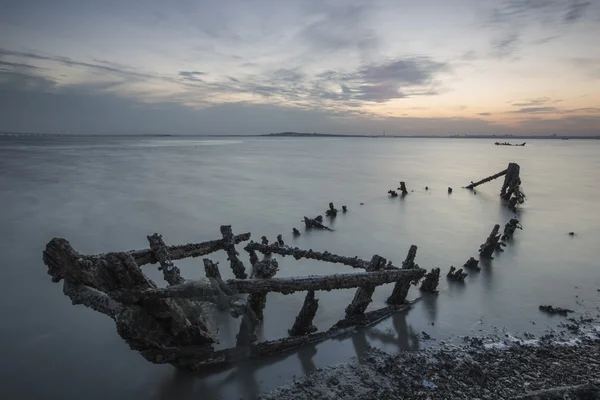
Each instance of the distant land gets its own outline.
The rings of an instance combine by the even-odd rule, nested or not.
[[[467,139],[513,139],[517,140],[524,139],[555,139],[559,140],[576,139],[600,139],[600,134],[591,136],[577,135],[560,135],[556,134],[548,135],[517,135],[507,134],[503,135],[475,134],[431,135],[366,135],[316,133],[294,132],[284,132],[254,135],[232,134],[216,134],[212,135],[208,134],[99,134],[93,133],[83,134],[61,133],[39,133],[17,132],[0,132],[0,138],[3,137],[127,137],[131,138],[140,137],[230,137],[240,138],[247,137],[272,137],[277,138],[300,137],[346,138],[376,138],[380,139],[395,138],[399,139],[404,138],[430,138],[434,139],[438,138]]]

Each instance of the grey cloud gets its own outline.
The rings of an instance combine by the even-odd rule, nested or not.
[[[308,46],[309,50],[303,57],[327,56],[342,51],[347,52],[356,51],[364,61],[368,59],[379,49],[380,41],[374,29],[370,28],[368,24],[370,13],[374,5],[361,2],[351,2],[347,1],[342,3],[314,2],[306,2],[306,11],[309,17],[318,19],[301,30],[295,39],[300,43]]]
[[[9,67],[18,69],[19,68],[40,70],[41,68],[28,64],[20,63],[16,63],[4,61],[0,60],[0,66]]]
[[[492,55],[499,58],[503,58],[509,56],[513,54],[518,50],[518,46],[520,41],[520,34],[512,32],[500,38],[493,40],[491,44],[492,46]]]
[[[29,59],[55,62],[67,66],[78,66],[87,68],[97,72],[112,73],[126,78],[147,79],[156,79],[160,77],[154,74],[140,72],[133,69],[126,69],[112,65],[95,64],[74,60],[70,58],[61,56],[49,56],[32,52],[26,52],[14,51],[2,48],[0,48],[0,57],[5,56],[12,56]]]
[[[518,103],[511,102],[511,105],[519,107],[537,106],[551,102],[551,99],[548,97],[541,97],[522,102],[518,102]]]
[[[509,24],[515,26],[521,23],[532,23],[553,24],[557,22],[572,23],[576,22],[584,17],[586,11],[591,7],[592,3],[588,1],[572,0],[565,1],[559,0],[510,0],[502,2],[498,7],[493,9],[489,18],[488,22],[493,25],[502,25]]]
[[[548,106],[542,107],[524,107],[509,113],[528,114],[578,114],[583,113],[600,114],[600,108],[590,107],[586,108],[568,109],[564,109]]]
[[[517,110],[511,111],[508,113],[530,114],[551,113],[555,113],[560,112],[560,110],[554,107],[525,107]]]
[[[456,132],[497,134],[526,132],[527,133],[598,134],[600,116],[568,116],[546,120],[526,119],[518,130],[504,125],[471,118],[383,118],[371,119],[364,111],[341,111],[315,110],[299,102],[297,108],[252,104],[240,102],[207,107],[203,109],[192,109],[176,102],[147,104],[130,98],[122,98],[113,93],[98,93],[93,85],[58,87],[50,79],[14,73],[0,73],[0,129],[4,131],[59,133],[65,132],[119,134],[165,134],[257,134],[292,130],[296,131],[356,134],[364,134],[385,129],[388,134],[452,134]]]
[[[551,36],[539,39],[533,42],[533,44],[541,45],[555,40],[559,38],[561,36],[555,35],[553,36]]]
[[[437,90],[433,89],[434,78],[440,73],[450,71],[450,66],[445,63],[434,61],[426,57],[409,57],[376,64],[366,65],[351,73],[339,73],[335,71],[326,71],[316,76],[318,79],[313,89],[321,93],[321,97],[339,100],[357,100],[379,102],[384,102],[389,100],[415,96],[436,94]],[[341,88],[341,93],[325,91],[320,90],[327,84],[333,84]]]
[[[414,57],[395,60],[387,63],[367,66],[360,69],[359,74],[364,81],[375,84],[380,83],[395,83],[401,85],[421,85],[429,82],[434,74],[447,69],[447,65],[443,63],[433,61],[426,57]]]
[[[240,81],[237,79],[233,77],[226,77],[233,82],[239,83]]]
[[[200,71],[180,71],[179,74],[184,80],[195,82],[203,82],[201,81],[203,80],[198,77],[206,74],[205,73]]]
[[[492,115],[492,114],[488,112],[484,112],[482,113],[478,113],[478,115],[483,116],[488,116]]]
[[[568,6],[567,11],[563,18],[564,22],[572,23],[582,18],[586,9],[590,7],[591,2],[582,2],[574,0]]]
[[[272,77],[276,80],[288,82],[299,82],[305,79],[305,75],[302,73],[295,70],[285,69],[278,69],[272,73]]]

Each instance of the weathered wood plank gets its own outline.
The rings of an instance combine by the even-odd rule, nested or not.
[[[230,265],[236,278],[241,279],[247,278],[244,265],[241,260],[237,257],[239,254],[235,248],[235,242],[233,233],[230,225],[224,225],[220,227],[224,242],[224,249],[228,255],[228,260],[230,261]]]
[[[419,268],[415,269],[400,269],[350,274],[336,274],[332,275],[261,279],[230,279],[224,282],[235,294],[273,292],[288,294],[299,291],[318,290],[330,290],[355,288],[368,283],[378,285],[395,282],[402,279],[411,280],[422,277],[426,270]],[[139,291],[134,290],[122,291],[111,293],[111,297],[126,302],[134,302],[144,299],[167,298],[203,298],[213,296],[218,296],[219,293],[217,289],[203,281],[189,281],[185,283],[165,288],[156,288]]]
[[[165,280],[171,285],[175,285],[184,283],[185,279],[181,277],[179,268],[175,266],[171,260],[171,257],[167,247],[164,242],[161,235],[155,233],[152,235],[147,236],[151,249],[154,255],[159,262],[160,266],[159,268],[162,272]]]
[[[284,256],[292,256],[297,260],[304,258],[305,259],[311,259],[333,263],[338,263],[350,266],[354,268],[359,268],[366,269],[371,261],[362,260],[357,257],[347,257],[329,253],[328,251],[322,252],[310,250],[305,250],[288,246],[280,246],[276,243],[266,245],[251,241],[243,248],[251,254],[251,252],[258,251],[264,254],[278,254]],[[399,269],[391,265],[387,265],[383,269],[388,270]]]
[[[302,308],[295,320],[293,327],[288,331],[291,336],[300,336],[316,332],[317,328],[312,323],[317,311],[319,303],[317,298],[315,299],[315,291],[308,291],[305,298]]]
[[[486,183],[490,181],[498,178],[506,174],[508,170],[509,169],[506,169],[498,173],[483,179],[479,181],[474,183],[473,182],[472,183],[465,187],[468,189],[472,189],[482,184]]]

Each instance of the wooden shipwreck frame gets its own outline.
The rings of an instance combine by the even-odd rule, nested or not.
[[[406,297],[411,284],[416,284],[427,272],[414,263],[417,247],[412,245],[402,267],[397,267],[378,255],[374,255],[370,261],[323,252],[289,247],[277,242],[270,244],[250,241],[244,248],[249,253],[251,268],[248,274],[235,246],[250,239],[250,232],[234,236],[230,225],[221,226],[222,239],[206,242],[172,246],[167,246],[159,234],[148,236],[150,249],[94,255],[83,255],[76,252],[67,240],[55,237],[48,243],[43,254],[43,259],[54,282],[63,281],[63,292],[76,304],[82,304],[114,319],[119,334],[131,348],[140,352],[145,359],[158,364],[168,363],[180,368],[195,370],[205,365],[226,363],[245,358],[253,358],[275,354],[350,332],[353,328],[371,325],[392,314],[409,307]],[[303,305],[287,337],[276,340],[257,342],[256,329],[262,319],[268,292],[288,293],[307,291]],[[364,272],[287,278],[275,278],[278,265],[272,254],[337,263],[364,270]],[[327,331],[319,332],[312,322],[319,306],[316,291],[357,288],[354,298],[345,310],[345,316]],[[187,258],[204,256],[220,250],[226,251],[235,279],[222,280],[217,264],[207,258],[203,259],[206,278],[192,281],[184,279],[174,261]],[[214,316],[218,308],[228,309],[233,318],[242,317],[235,347],[217,350],[218,336]],[[376,287],[388,283],[396,283],[388,301],[389,306],[366,313]],[[158,263],[168,286],[161,289],[142,272],[141,266]],[[266,256],[259,261],[258,251]],[[241,294],[249,294],[245,300]]]
[[[347,333],[358,327],[367,327],[411,305],[405,300],[411,285],[416,285],[428,272],[414,263],[418,246],[412,245],[404,262],[399,268],[377,254],[368,260],[286,246],[281,235],[272,244],[263,236],[260,243],[250,241],[251,233],[234,235],[230,225],[220,226],[221,239],[206,242],[167,246],[159,234],[148,235],[149,249],[96,255],[84,255],[77,253],[66,239],[54,238],[48,243],[43,253],[43,259],[54,282],[63,281],[63,292],[76,304],[82,304],[112,318],[115,322],[118,333],[131,347],[152,363],[168,363],[177,367],[194,370],[206,365],[227,363],[246,358],[255,358],[279,353]],[[305,300],[287,337],[269,341],[257,342],[256,329],[262,320],[267,297],[270,292],[283,293],[306,292]],[[301,277],[277,278],[278,263],[273,254],[347,265],[365,272]],[[345,316],[326,331],[318,332],[313,323],[319,304],[316,291],[357,288],[353,300],[345,309]],[[208,258],[203,258],[206,278],[191,281],[184,279],[173,261],[204,256],[221,250],[225,251],[235,279],[222,280],[218,265]],[[520,165],[511,162],[506,170],[465,187],[472,190],[479,185],[505,175],[500,195],[514,211],[526,198],[520,187]],[[232,317],[241,319],[235,348],[215,349],[219,337],[214,315],[218,310],[228,310]],[[499,234],[500,225],[495,225],[485,243],[480,246],[480,258],[492,258],[492,254],[500,251],[516,230],[522,227],[514,217],[506,224],[503,235]],[[387,300],[388,306],[370,312],[366,311],[378,286],[395,282],[392,293]],[[160,288],[142,272],[141,266],[157,263],[168,286]],[[420,289],[435,294],[441,272],[440,268],[434,268],[427,275]],[[308,229],[331,229],[323,225],[321,216],[303,219]],[[244,249],[249,255],[249,271],[240,259],[235,245],[248,241]],[[467,274],[452,267],[448,279],[463,281]],[[471,257],[463,267],[478,271],[478,261]],[[330,202],[328,216],[334,217],[338,212]],[[400,181],[402,195],[407,193],[405,183]],[[263,253],[262,261],[256,253]],[[300,233],[294,227],[294,236]]]

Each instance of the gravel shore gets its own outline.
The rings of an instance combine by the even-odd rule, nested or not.
[[[264,400],[277,399],[379,399],[546,399],[600,399],[600,339],[598,327],[586,324],[587,328],[579,327],[577,335],[572,335],[568,332],[554,332],[537,339],[529,335],[522,339],[516,339],[508,335],[504,337],[465,338],[462,345],[446,345],[439,348],[408,352],[392,355],[372,348],[368,356],[361,359],[361,363],[351,363],[320,369],[308,376],[259,397]]]

